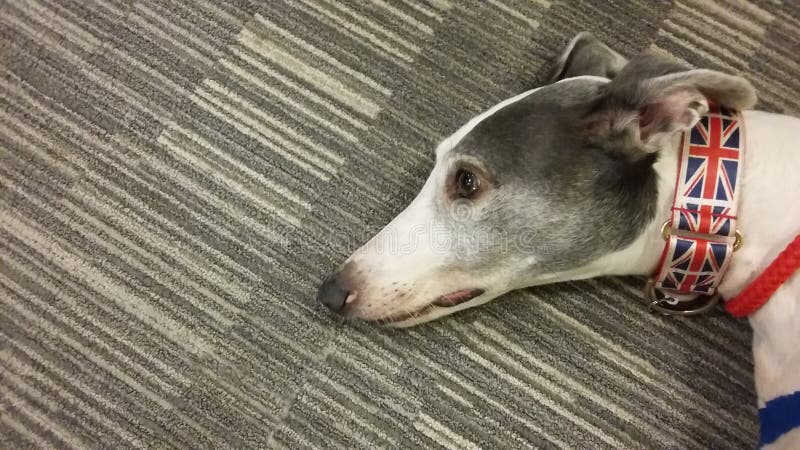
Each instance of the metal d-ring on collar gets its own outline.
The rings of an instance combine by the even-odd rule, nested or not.
[[[647,298],[649,310],[654,313],[658,313],[664,315],[669,315],[688,316],[699,315],[709,311],[718,303],[720,296],[718,292],[711,295],[701,295],[690,301],[677,301],[672,304],[666,296],[659,298],[655,286],[655,281],[651,277],[647,282],[644,291]]]
[[[649,304],[648,305],[651,312],[666,315],[689,316],[699,315],[707,312],[712,309],[718,303],[721,296],[718,292],[711,295],[701,295],[692,300],[686,301],[675,300],[670,302],[670,297],[666,296],[659,297],[658,292],[655,286],[655,280],[651,277],[647,282],[644,289],[644,293]],[[671,219],[664,222],[661,228],[661,235],[665,240],[669,240],[672,221]],[[742,233],[738,230],[735,230],[735,239],[733,245],[734,252],[740,249],[744,241]]]

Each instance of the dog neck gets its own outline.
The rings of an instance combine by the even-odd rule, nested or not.
[[[791,164],[780,164],[798,159],[793,145],[800,140],[800,119],[755,111],[745,111],[743,115],[745,131],[745,155],[741,166],[739,219],[736,227],[744,234],[744,246],[733,255],[729,268],[718,289],[724,298],[733,298],[751,282],[800,231],[800,204],[790,198],[800,191],[800,177],[791,172]],[[654,167],[658,176],[657,212],[635,241],[622,250],[606,255],[568,275],[570,279],[607,275],[653,275],[665,245],[660,231],[664,221],[670,218],[678,168],[679,150],[682,138],[679,133],[661,151]]]
[[[743,115],[745,130],[745,152],[740,182],[741,198],[737,226],[744,236],[744,246],[733,255],[729,268],[719,287],[719,291],[726,300],[735,297],[761,272],[800,231],[800,205],[794,198],[800,190],[800,178],[792,170],[798,157],[796,143],[800,141],[800,119],[755,111],[745,111]],[[800,304],[797,297],[800,292],[800,276],[796,275],[774,294],[770,301],[749,318],[754,331],[754,357],[756,385],[760,407],[766,400],[800,389],[800,354],[795,350],[800,338]],[[660,232],[663,223],[670,215],[678,167],[680,135],[668,147],[663,149],[655,166],[659,178],[657,214],[635,241],[625,249],[606,256],[581,269],[573,278],[586,278],[599,275],[653,275],[665,244]]]

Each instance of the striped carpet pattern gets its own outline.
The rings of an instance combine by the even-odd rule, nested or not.
[[[794,1],[722,1],[388,0],[154,1],[8,0],[0,3],[0,448],[721,448],[753,448],[757,433],[749,327],[719,312],[695,320],[667,319],[651,315],[638,303],[640,280],[617,278],[555,285],[513,293],[490,305],[411,330],[397,331],[339,321],[313,304],[319,280],[409,203],[431,169],[435,144],[472,116],[504,98],[544,82],[560,49],[577,31],[590,30],[626,55],[648,48],[695,65],[745,74],[760,90],[760,110],[800,114],[800,7]]]

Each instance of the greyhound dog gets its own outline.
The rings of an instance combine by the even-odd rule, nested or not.
[[[745,243],[730,259],[717,289],[724,299],[735,297],[759,275],[800,232],[800,118],[749,110],[757,100],[752,84],[740,77],[711,70],[690,70],[667,58],[645,54],[628,60],[585,32],[573,39],[559,60],[554,83],[509,98],[475,117],[437,146],[435,166],[418,195],[403,212],[341,265],[320,287],[317,299],[328,308],[349,317],[401,327],[411,326],[487,302],[510,290],[548,283],[610,275],[652,275],[664,257],[664,221],[672,216],[681,147],[685,135],[715,106],[740,111],[744,147],[748,150],[738,170],[738,229]],[[800,276],[795,273],[750,318],[754,333],[755,380],[762,423],[762,444],[767,448],[800,448]]]

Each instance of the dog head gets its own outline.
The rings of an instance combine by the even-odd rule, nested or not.
[[[708,70],[689,70],[656,56],[639,56],[629,62],[588,35],[578,35],[561,58],[560,76],[577,75],[576,70],[617,77],[573,76],[505,100],[471,120],[437,146],[435,166],[419,194],[405,210],[352,256],[319,288],[318,300],[333,310],[355,318],[407,326],[482,304],[510,290],[551,282],[601,275],[603,258],[628,247],[654,218],[659,181],[653,166],[660,151],[681,131],[691,128],[708,108],[708,99],[733,108],[748,108],[756,101],[752,86],[744,79]]]

